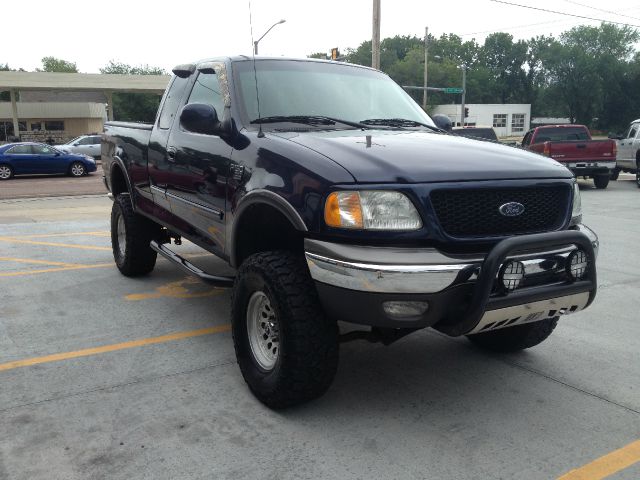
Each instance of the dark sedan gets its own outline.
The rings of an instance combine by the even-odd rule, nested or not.
[[[46,144],[34,143],[13,143],[0,146],[0,180],[8,180],[15,175],[34,174],[66,174],[71,176],[80,177],[96,170],[96,164],[94,159],[85,155],[68,154]]]

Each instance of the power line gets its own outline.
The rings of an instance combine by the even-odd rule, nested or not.
[[[498,27],[491,30],[482,31],[466,33],[459,35],[462,36],[468,36],[489,33],[511,31],[520,29],[524,29],[536,26],[566,22],[562,20],[557,20],[555,21],[551,21],[520,25],[515,26],[511,26],[503,28]]]
[[[631,18],[631,19],[640,20],[640,17],[636,17],[603,9],[584,4],[571,0],[564,0],[565,2],[598,11],[605,13],[614,15],[622,17]]]
[[[504,4],[524,8],[556,14],[568,16],[578,18],[620,25],[636,28],[640,28],[640,25],[630,24],[626,23],[607,20],[604,19],[585,16],[562,12],[552,10],[536,7],[514,3],[502,0],[490,0],[491,2]]]

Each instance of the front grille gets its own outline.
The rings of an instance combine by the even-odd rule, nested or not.
[[[567,185],[554,185],[516,188],[503,188],[445,189],[432,191],[430,197],[435,213],[442,228],[450,237],[481,237],[502,236],[559,230],[565,220],[570,203],[571,186]],[[498,209],[508,202],[518,202],[525,207],[524,212],[517,216],[503,216]]]

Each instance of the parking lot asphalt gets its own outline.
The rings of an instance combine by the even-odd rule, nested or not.
[[[49,197],[56,196],[102,194],[107,192],[102,177],[103,177],[101,165],[99,163],[97,171],[79,178],[62,175],[31,175],[17,176],[7,181],[2,181],[0,188],[0,200],[19,198]]]
[[[113,264],[108,230],[111,202],[101,195],[0,201],[0,479],[174,478],[241,478],[298,479],[302,478],[515,479],[639,479],[640,475],[640,219],[640,190],[629,179],[611,183],[607,190],[595,190],[591,182],[581,181],[584,221],[600,234],[599,293],[592,308],[561,320],[554,334],[539,347],[517,354],[502,355],[482,353],[463,338],[450,338],[431,330],[417,331],[389,347],[357,341],[342,345],[339,370],[334,384],[323,398],[303,406],[279,412],[269,411],[251,396],[236,366],[229,326],[229,292],[199,283],[162,259],[149,277],[132,279],[121,276]],[[201,267],[219,272],[225,267],[187,242],[178,249]]]

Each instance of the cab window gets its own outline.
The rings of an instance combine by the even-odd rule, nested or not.
[[[178,106],[182,98],[187,81],[187,78],[182,78],[175,76],[172,82],[163,104],[162,109],[159,115],[158,128],[163,129],[169,129],[177,112]]]
[[[31,146],[29,145],[17,145],[8,151],[7,153],[12,154],[30,154],[32,153]]]
[[[207,73],[201,72],[198,76],[192,90],[187,103],[199,103],[212,105],[216,110],[216,111],[220,117],[224,108],[224,102],[216,73]]]

